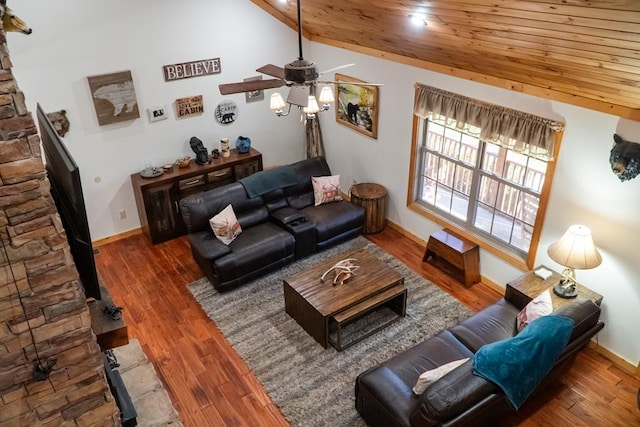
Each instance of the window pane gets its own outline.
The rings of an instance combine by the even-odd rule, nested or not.
[[[436,191],[436,196],[435,205],[439,208],[443,210],[448,213],[450,213],[450,209],[452,196],[452,190],[451,188],[441,184],[437,184]]]
[[[462,142],[460,155],[459,160],[471,166],[475,166],[477,161],[477,156],[479,144],[478,138],[466,134],[462,134]]]
[[[459,151],[460,147],[461,133],[458,131],[447,127],[445,130],[445,138],[444,145],[443,149],[444,153],[450,157],[457,159],[459,158]]]
[[[493,222],[493,218],[494,212],[493,208],[482,203],[478,203],[476,207],[474,226],[487,233],[491,233],[491,227]]]
[[[449,160],[442,158],[440,158],[438,174],[437,181],[451,187],[452,187],[454,182],[455,164]]]
[[[503,173],[503,177],[508,180],[522,185],[527,164],[527,156],[508,150],[507,149],[507,153],[505,167]]]
[[[453,201],[451,209],[451,214],[459,219],[463,220],[467,219],[468,206],[469,202],[469,197],[465,195],[458,192],[453,192]]]
[[[426,153],[426,159],[425,159],[423,175],[435,180],[437,177],[439,157],[431,153]]]
[[[537,213],[539,205],[539,199],[538,197],[522,192],[522,202],[520,206],[519,212],[517,213],[516,218],[523,221],[527,224],[532,226],[535,224],[535,220]]]
[[[435,203],[436,183],[433,179],[425,178],[423,184],[422,192],[419,199],[434,206]]]
[[[473,169],[467,168],[457,165],[455,171],[455,177],[453,185],[454,189],[468,196],[470,193],[473,175]]]
[[[511,245],[515,246],[524,251],[528,251],[530,246],[533,228],[532,226],[523,223],[519,221],[515,221],[511,241]]]
[[[429,122],[428,127],[428,131],[427,148],[434,151],[441,151],[444,132],[444,127],[438,124],[433,122]]]
[[[496,201],[498,192],[499,184],[497,180],[483,176],[481,178],[479,190],[478,199],[480,202],[485,203],[494,208]]]
[[[496,210],[492,226],[491,234],[501,240],[508,243],[510,242],[511,233],[514,221],[513,218]]]
[[[482,167],[484,171],[490,172],[496,175],[501,175],[502,167],[503,160],[499,158],[500,152],[500,146],[490,143],[485,143],[483,162]]]
[[[517,211],[520,194],[520,190],[512,186],[501,183],[499,187],[498,196],[496,207],[498,210],[503,212],[511,216],[515,216]]]
[[[524,186],[533,190],[539,193],[541,192],[547,168],[547,162],[532,158],[530,158],[525,177]]]

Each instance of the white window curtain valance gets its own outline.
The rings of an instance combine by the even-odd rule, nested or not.
[[[467,125],[475,126],[481,129],[480,138],[544,160],[552,160],[553,156],[556,134],[564,129],[564,123],[554,121],[511,109],[483,102],[457,94],[420,84],[415,84],[416,91],[414,106],[414,114],[424,119],[431,119],[442,116],[456,121],[457,125],[461,128]]]

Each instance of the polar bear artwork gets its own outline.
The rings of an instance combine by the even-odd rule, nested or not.
[[[137,102],[133,83],[130,79],[122,82],[109,84],[98,88],[93,93],[94,98],[103,99],[111,103],[114,107],[113,116],[119,116],[126,105],[125,112],[129,113],[132,112]]]

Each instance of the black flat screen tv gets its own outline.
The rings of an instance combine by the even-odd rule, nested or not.
[[[94,253],[86,211],[78,166],[68,151],[42,107],[38,103],[37,108],[37,117],[45,160],[45,166],[48,178],[51,184],[51,194],[54,200],[63,224],[76,267],[87,298],[101,299],[100,287],[94,257]]]

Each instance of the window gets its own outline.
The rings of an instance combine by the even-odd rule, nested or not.
[[[471,236],[478,243],[510,261],[521,260],[528,268],[532,268],[553,172],[553,157],[558,131],[553,130],[551,148],[544,137],[541,145],[538,132],[522,132],[521,121],[512,126],[504,126],[500,120],[507,122],[514,116],[520,120],[546,120],[507,110],[511,117],[506,117],[504,108],[489,105],[431,88],[421,88],[416,93],[416,110],[423,113],[418,107],[420,99],[425,99],[423,89],[436,91],[440,104],[446,104],[441,94],[453,95],[457,108],[434,108],[428,105],[426,117],[417,117],[414,129],[414,148],[412,158],[412,178],[409,206],[441,224],[454,227]],[[461,99],[471,106],[466,115],[460,112]],[[561,125],[547,120],[556,129]],[[471,116],[471,121],[458,119]],[[484,113],[490,114],[483,118]]]

